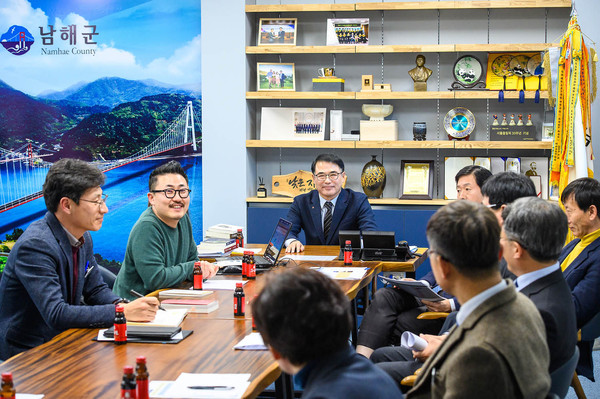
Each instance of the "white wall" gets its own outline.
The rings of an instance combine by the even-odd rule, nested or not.
[[[246,197],[252,194],[250,188],[255,186],[256,172],[254,165],[255,151],[246,151],[245,142],[249,129],[247,120],[248,110],[245,99],[245,92],[248,82],[246,75],[247,67],[247,59],[245,53],[247,19],[244,12],[245,0],[202,0],[202,77],[203,99],[203,206],[204,228],[220,222],[242,225],[246,225]],[[587,37],[588,46],[592,47],[592,42],[600,42],[600,24],[597,24],[597,0],[577,0],[576,5],[582,30]],[[597,178],[600,174],[600,99],[592,104],[592,121],[594,149],[598,159],[594,162]],[[283,3],[338,3],[351,1],[314,0],[284,0]],[[258,0],[259,4],[280,4],[275,0]],[[549,37],[548,41],[555,41],[559,38]],[[523,42],[531,42],[527,38],[523,36]]]

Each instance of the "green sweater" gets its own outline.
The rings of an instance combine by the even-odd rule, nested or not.
[[[159,219],[149,206],[141,215],[131,231],[128,241],[124,260],[115,282],[113,290],[117,295],[131,300],[136,298],[129,293],[131,289],[145,295],[158,289],[172,287],[187,279],[191,281],[194,263],[198,258],[196,245],[193,238],[192,227],[188,213],[180,220],[176,228],[171,228]]]

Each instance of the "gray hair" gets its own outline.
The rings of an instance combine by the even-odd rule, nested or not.
[[[564,245],[568,229],[568,224],[566,215],[558,206],[536,197],[525,197],[518,199],[504,209],[502,215],[504,222],[503,227],[507,238],[520,244],[529,254],[535,260],[539,262],[556,261]]]

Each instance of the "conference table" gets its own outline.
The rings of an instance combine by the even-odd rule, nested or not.
[[[218,299],[220,308],[208,314],[188,314],[181,325],[182,329],[195,331],[178,344],[144,343],[129,343],[125,345],[115,345],[111,342],[98,342],[93,340],[98,334],[98,329],[70,329],[58,335],[46,343],[15,356],[0,364],[0,372],[12,372],[17,393],[44,394],[44,399],[63,398],[118,398],[124,365],[135,365],[136,356],[146,356],[151,380],[175,380],[182,372],[195,373],[250,373],[250,385],[242,398],[254,398],[268,386],[277,380],[281,372],[269,351],[247,351],[233,350],[233,346],[252,331],[251,306],[247,306],[245,317],[233,317],[233,292],[218,290],[206,298]],[[350,299],[355,298],[358,292],[369,285],[385,265],[381,261],[355,262],[353,266],[367,267],[368,271],[360,280],[336,280]],[[248,304],[260,288],[262,279],[260,274],[256,280],[249,280],[244,288]],[[312,261],[305,266],[302,261],[297,261],[301,266],[310,267],[317,263],[320,267],[343,266],[340,261]],[[334,252],[332,248],[309,248],[306,253],[325,255]],[[216,279],[240,279],[239,276],[215,276]],[[285,388],[289,392],[289,377]],[[339,248],[334,246],[336,256]],[[189,287],[191,282],[185,282],[185,286]]]

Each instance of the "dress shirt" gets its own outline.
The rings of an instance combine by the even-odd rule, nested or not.
[[[463,304],[458,312],[456,317],[456,321],[457,325],[462,324],[467,317],[478,307],[484,302],[491,297],[495,295],[505,289],[507,285],[506,281],[502,280],[497,284],[493,286],[473,297]]]
[[[332,203],[331,213],[334,214],[335,208],[336,203],[339,196],[339,192],[338,195],[334,198],[330,200],[325,199],[319,195],[319,198],[321,210],[321,227],[323,228],[324,224],[324,220],[327,209],[324,204],[328,201]],[[293,242],[298,240],[294,238],[290,238],[292,239],[287,239],[285,242],[285,246],[288,247]]]
[[[515,280],[515,284],[517,291],[520,291],[526,287],[530,284],[546,276],[559,269],[558,262],[552,265],[529,273],[524,274],[520,276]]]

